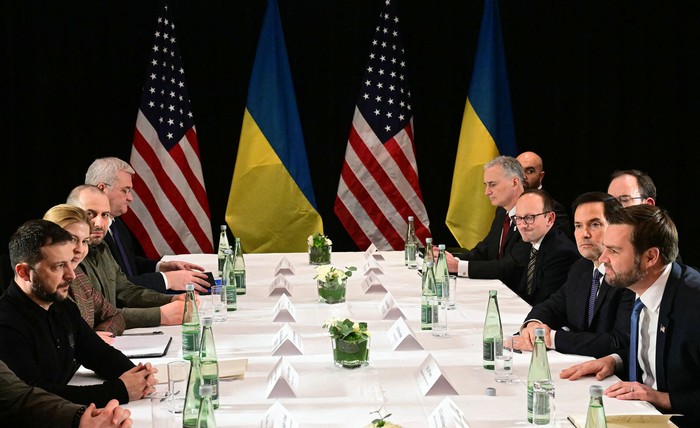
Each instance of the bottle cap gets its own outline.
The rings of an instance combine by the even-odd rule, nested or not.
[[[221,225],[220,227],[221,231],[226,231],[227,227],[226,225]]]
[[[202,325],[205,326],[212,326],[213,322],[213,318],[209,316],[207,316],[202,318]]]
[[[431,237],[427,237],[425,240],[427,245],[427,243],[432,243],[432,241],[433,241]]]
[[[186,291],[193,291],[194,289],[194,284],[186,284]]]
[[[485,390],[485,395],[488,396],[496,396],[496,389],[492,387],[487,387]]]
[[[428,261],[424,264],[426,264],[426,267],[431,268],[433,267],[433,263],[432,261]]]
[[[603,387],[599,385],[591,385],[589,390],[590,394],[591,397],[598,398],[602,397],[603,391]]]
[[[535,328],[534,332],[535,336],[544,337],[545,333],[545,332],[544,328],[538,327],[539,328]]]
[[[497,290],[489,290],[489,296],[497,296]]]
[[[412,216],[408,216],[408,221],[413,221],[414,219],[414,217]]]
[[[211,396],[212,394],[212,386],[207,384],[201,384],[199,387],[199,392],[200,396],[204,397],[205,396]]]
[[[445,244],[439,244],[438,247],[439,250],[445,250]]]

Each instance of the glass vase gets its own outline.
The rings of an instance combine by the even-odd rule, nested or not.
[[[332,245],[324,245],[320,247],[308,246],[309,264],[314,265],[320,265],[331,264]]]
[[[319,299],[320,302],[325,303],[332,304],[345,302],[346,286],[348,280],[344,279],[339,281],[329,282],[317,280],[317,287]]]
[[[338,367],[349,368],[357,368],[363,366],[367,366],[369,362],[369,357],[370,339],[368,338],[355,341],[348,341],[344,339],[332,339],[334,365]]]

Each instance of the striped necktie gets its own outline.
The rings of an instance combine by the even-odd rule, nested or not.
[[[589,326],[591,325],[594,314],[596,300],[598,292],[600,286],[600,282],[601,272],[594,268],[591,291],[589,297],[588,307],[587,324]]]
[[[531,296],[533,294],[535,286],[534,281],[534,277],[536,261],[536,258],[538,250],[532,246],[530,253],[530,259],[528,263],[527,272],[527,281],[526,283],[528,296]]]
[[[631,316],[630,339],[629,372],[629,381],[633,382],[636,381],[641,381],[641,379],[637,379],[637,372],[638,362],[637,358],[638,352],[638,325],[640,312],[644,307],[643,303],[638,297],[635,302]]]

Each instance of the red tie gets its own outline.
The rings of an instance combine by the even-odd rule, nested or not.
[[[499,254],[499,258],[503,256],[503,253],[505,245],[506,238],[508,234],[510,228],[511,220],[507,212],[506,213],[503,224],[501,241],[500,245]]]

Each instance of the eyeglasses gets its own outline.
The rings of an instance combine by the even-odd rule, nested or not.
[[[132,192],[132,188],[128,187],[125,187],[121,189],[115,189],[119,191],[120,191],[126,195],[130,194]],[[103,183],[105,186],[110,187],[114,187],[114,185],[112,184],[107,183]]]
[[[636,199],[641,200],[646,199],[646,197],[644,196],[636,196],[624,195],[620,195],[620,196],[616,198],[620,203],[625,204],[630,202],[631,201]]]
[[[524,223],[528,225],[533,224],[536,218],[537,217],[541,215],[545,215],[551,212],[552,211],[546,211],[541,213],[530,215],[522,216],[511,216],[512,221],[517,225]]]

